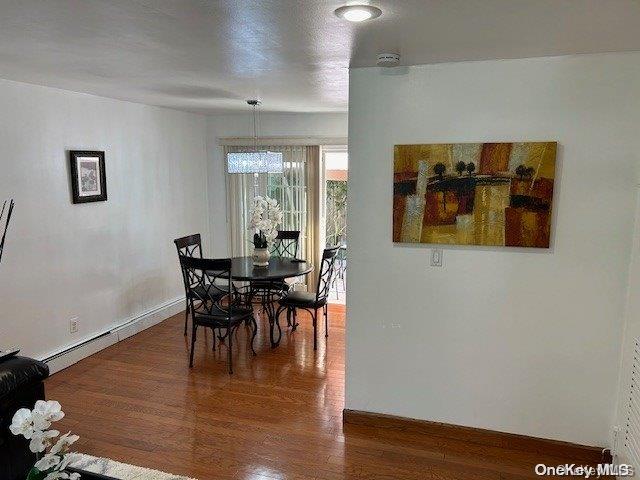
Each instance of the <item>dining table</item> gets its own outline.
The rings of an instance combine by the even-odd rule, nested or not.
[[[237,282],[249,282],[249,286],[253,285],[252,294],[249,299],[250,302],[254,297],[259,297],[261,305],[268,318],[270,329],[270,340],[272,348],[278,347],[282,333],[276,313],[275,303],[281,295],[280,287],[285,280],[306,275],[314,270],[314,266],[305,260],[283,257],[271,257],[267,266],[254,266],[252,257],[248,256],[232,257],[231,262],[231,280]],[[276,339],[275,332],[276,328],[278,334]]]

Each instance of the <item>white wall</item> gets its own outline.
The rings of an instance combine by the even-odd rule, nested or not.
[[[623,311],[635,207],[635,188],[640,150],[640,54],[635,53],[433,65],[409,68],[406,74],[392,75],[375,68],[351,70],[349,118],[350,165],[349,210],[349,262],[346,407],[595,445],[607,445],[614,414]],[[398,143],[553,140],[559,141],[552,246],[549,250],[462,247],[445,249],[443,268],[429,268],[429,248],[391,243],[393,146]]]
[[[14,196],[16,204],[0,269],[0,345],[19,345],[25,354],[40,358],[184,295],[173,239],[199,230],[208,238],[205,117],[197,115],[7,81],[0,82],[0,198]],[[106,150],[108,202],[72,205],[67,153],[71,149]],[[79,316],[80,328],[77,334],[69,334],[69,318]]]
[[[230,254],[229,237],[227,219],[225,174],[225,164],[223,156],[223,148],[218,145],[218,138],[237,137],[252,137],[252,114],[227,114],[208,117],[207,125],[209,164],[209,182],[212,242],[211,249],[213,256],[225,256]],[[259,133],[260,137],[289,137],[304,136],[327,137],[347,137],[348,131],[347,125],[348,119],[347,113],[303,113],[293,114],[261,113]]]

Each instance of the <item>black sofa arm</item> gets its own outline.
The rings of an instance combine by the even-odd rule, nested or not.
[[[49,367],[45,363],[26,357],[16,356],[0,362],[0,402],[6,395],[12,395],[22,387],[28,385],[42,381],[49,376]]]
[[[43,380],[49,376],[49,369],[46,364],[29,358],[17,356],[0,362],[0,480],[24,480],[28,472],[35,462],[35,455],[28,449],[28,442],[24,438],[15,436],[8,430],[14,414],[20,408],[32,409],[36,401],[45,398],[44,385]]]

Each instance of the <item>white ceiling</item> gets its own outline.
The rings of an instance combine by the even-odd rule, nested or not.
[[[132,101],[206,113],[247,109],[244,99],[257,96],[263,100],[263,111],[346,111],[348,87],[348,66],[371,66],[380,51],[401,52],[403,65],[469,60],[640,50],[640,1],[631,0],[370,0],[384,10],[381,18],[361,24],[349,24],[333,16],[333,10],[347,1],[291,0],[0,0],[0,77]]]

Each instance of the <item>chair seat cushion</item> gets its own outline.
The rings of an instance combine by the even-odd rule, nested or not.
[[[220,327],[224,327],[228,325],[229,321],[228,313],[226,311],[222,310],[216,306],[213,306],[211,313],[200,313],[196,311],[194,317],[195,322],[200,325]],[[249,308],[234,307],[232,310],[231,321],[232,324],[240,323],[253,315],[253,309]]]
[[[288,306],[312,308],[319,308],[323,306],[327,303],[325,298],[316,299],[316,293],[297,291],[293,291],[288,293],[279,301],[281,305]]]

